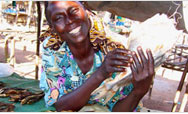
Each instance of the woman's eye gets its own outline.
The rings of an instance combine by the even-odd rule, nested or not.
[[[56,16],[55,21],[57,21],[63,18],[63,16]]]
[[[79,8],[74,8],[72,9],[71,9],[70,13],[72,14],[76,14],[79,10]]]

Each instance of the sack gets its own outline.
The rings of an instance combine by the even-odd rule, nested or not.
[[[9,64],[5,63],[0,63],[0,77],[6,77],[12,75],[14,71],[13,66],[12,68]]]

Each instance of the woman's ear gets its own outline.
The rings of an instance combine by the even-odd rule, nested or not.
[[[86,12],[89,18],[89,16],[94,16],[95,14],[95,13],[87,9],[86,8]]]
[[[53,29],[55,28],[51,26],[51,31],[52,33],[56,33],[55,29]]]
[[[50,32],[54,34],[55,32],[56,34],[56,32],[53,26],[49,24]]]
[[[52,26],[48,21],[47,24],[51,29],[52,27]]]
[[[87,10],[86,11],[86,12],[88,16],[88,18],[91,14],[91,12]]]

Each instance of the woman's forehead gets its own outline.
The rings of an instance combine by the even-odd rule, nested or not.
[[[51,6],[52,10],[54,8],[66,8],[64,9],[71,7],[78,6],[82,7],[82,6],[79,2],[75,1],[50,1],[48,5],[49,9]]]

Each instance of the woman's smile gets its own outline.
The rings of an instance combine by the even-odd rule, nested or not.
[[[87,16],[87,12],[84,9],[82,5],[77,2],[70,1],[68,2],[63,2],[57,1],[55,2],[50,2],[48,10],[49,10],[48,15],[50,16],[52,25],[52,28],[54,28],[55,32],[59,34],[62,39],[67,42],[75,44],[78,43],[83,43],[87,39],[89,38],[88,34],[90,26],[89,19]]]
[[[72,36],[75,36],[79,34],[81,31],[81,26],[79,26],[75,28],[68,33]]]

